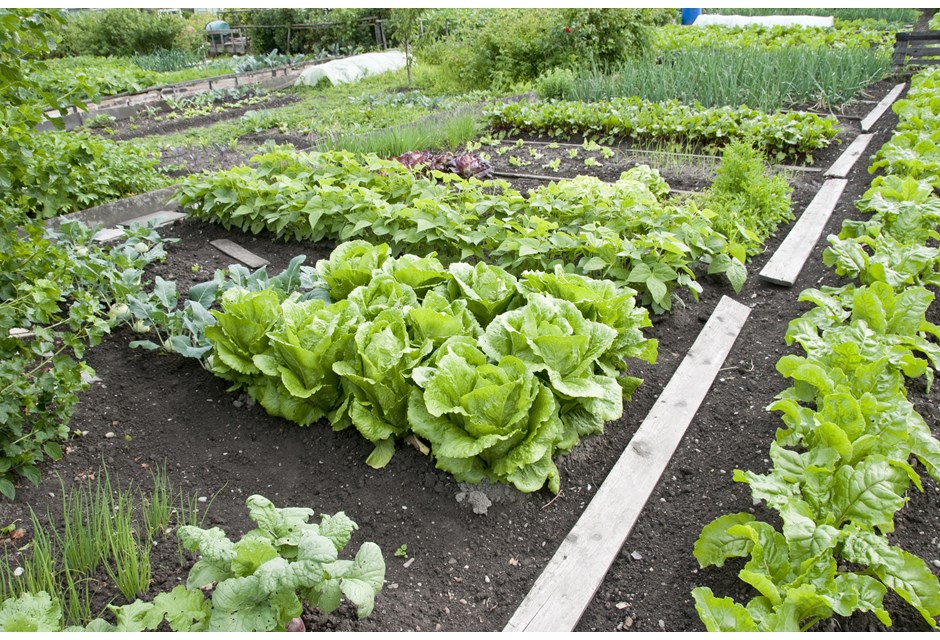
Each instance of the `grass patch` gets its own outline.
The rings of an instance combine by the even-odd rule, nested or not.
[[[559,94],[543,96],[573,100],[594,101],[633,96],[655,102],[676,99],[683,103],[699,102],[708,107],[745,105],[766,111],[797,106],[814,105],[826,109],[847,103],[863,88],[885,77],[891,68],[889,58],[872,50],[846,49],[785,48],[770,51],[754,48],[719,48],[703,47],[665,54],[659,59],[650,58],[622,66],[613,74],[604,74],[594,69],[570,74],[567,80],[557,73],[539,85],[540,93]]]

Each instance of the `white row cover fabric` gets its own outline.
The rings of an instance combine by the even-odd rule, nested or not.
[[[793,25],[813,27],[833,28],[835,19],[831,16],[782,15],[776,16],[749,16],[702,14],[694,21],[693,26],[721,25],[730,26],[748,26],[752,25],[771,26],[786,26]]]
[[[406,67],[406,57],[403,52],[395,50],[363,54],[308,67],[304,69],[296,81],[294,86],[305,85],[314,86],[324,78],[328,78],[333,85],[354,82],[366,77],[400,69]]]

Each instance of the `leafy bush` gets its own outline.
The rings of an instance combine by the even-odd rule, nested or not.
[[[791,198],[792,188],[782,175],[768,176],[761,154],[746,142],[736,142],[725,148],[717,174],[710,188],[697,201],[704,208],[723,212],[714,222],[715,228],[725,236],[729,242],[747,247],[748,255],[755,255],[762,250],[764,241],[773,234],[781,223],[793,219]]]
[[[42,219],[73,212],[110,201],[166,186],[169,181],[158,169],[159,155],[146,146],[131,142],[117,142],[101,138],[86,132],[61,132],[52,131],[37,134],[33,139],[33,155],[31,163],[18,167],[14,174],[11,188],[0,198],[0,203]]]
[[[572,89],[576,80],[576,74],[569,69],[563,68],[556,68],[551,70],[539,77],[536,83],[536,90],[539,97],[543,99],[569,99],[572,94]]]
[[[263,54],[275,49],[282,51],[314,53],[337,47],[371,49],[376,47],[374,32],[371,26],[361,19],[372,17],[383,19],[389,18],[389,9],[366,8],[309,9],[296,8],[280,8],[276,9],[253,9],[246,12],[230,13],[222,10],[221,15],[234,29],[241,25],[271,25],[272,28],[250,29],[252,53]],[[287,25],[291,25],[332,23],[324,27],[314,29],[292,30],[289,46]]]
[[[656,10],[644,9],[637,10],[586,8],[566,8],[561,11],[566,35],[570,35],[573,42],[568,48],[572,50],[576,61],[586,64],[593,64],[601,68],[622,63],[624,59],[639,58],[649,50],[654,33],[653,26],[657,16]]]
[[[143,266],[163,256],[158,236],[147,230],[134,230],[132,243],[107,250],[92,245],[90,231],[75,223],[63,223],[57,235],[34,218],[81,208],[81,202],[96,203],[144,183],[153,175],[151,161],[132,149],[128,156],[119,145],[92,140],[87,134],[72,136],[36,131],[47,110],[64,111],[55,97],[43,92],[34,80],[35,61],[49,53],[60,16],[40,10],[0,9],[0,64],[5,82],[0,83],[0,230],[0,494],[13,498],[17,479],[39,480],[38,461],[61,456],[60,442],[68,435],[68,421],[90,368],[81,361],[85,347],[96,344],[117,320],[107,314],[109,306],[139,289]],[[137,251],[132,244],[146,238],[146,252]]]
[[[176,14],[164,14],[151,10],[121,8],[96,11],[84,11],[70,16],[63,31],[63,50],[74,55],[119,56],[130,56],[136,53],[147,54],[160,50],[171,50],[185,25],[185,21]]]
[[[517,83],[532,81],[552,68],[594,61],[601,66],[644,53],[650,40],[656,11],[643,9],[568,9],[564,10],[500,9],[495,11],[474,13],[468,20],[473,20],[454,28],[448,36],[426,37],[415,50],[420,61],[445,68],[456,84],[468,88],[507,88]]]

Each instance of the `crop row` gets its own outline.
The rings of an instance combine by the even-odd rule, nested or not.
[[[727,26],[723,25],[704,25],[691,28],[678,25],[666,25],[657,30],[656,47],[660,50],[681,50],[693,47],[707,46],[714,47],[756,47],[775,50],[784,48],[803,47],[823,49],[846,48],[867,49],[871,48],[890,49],[894,41],[892,30],[860,28],[858,24],[850,24],[828,28],[787,25],[764,26],[760,25]]]
[[[702,586],[693,591],[698,613],[709,630],[800,631],[834,615],[871,612],[888,627],[892,620],[882,601],[889,588],[917,610],[933,628],[940,613],[940,582],[923,560],[892,544],[886,536],[894,531],[894,516],[907,502],[911,484],[923,492],[923,483],[911,457],[940,482],[940,443],[907,397],[906,380],[924,376],[928,392],[940,363],[940,328],[925,319],[935,295],[923,286],[938,282],[938,251],[925,243],[936,236],[940,202],[933,190],[938,171],[907,172],[895,163],[889,176],[877,178],[858,206],[874,214],[866,221],[846,221],[839,236],[830,236],[824,262],[855,281],[844,286],[805,290],[799,298],[816,306],[789,324],[785,341],[800,344],[806,356],[786,355],[777,364],[777,371],[794,382],[768,409],[780,412],[784,423],[771,446],[772,470],[764,475],[736,469],[734,480],[749,484],[752,496],[780,515],[782,530],[747,513],[724,515],[704,528],[694,548],[701,567],[720,566],[731,557],[749,558],[737,576],[758,592],[745,606]],[[937,134],[937,119],[929,117],[940,73],[926,72],[916,77],[906,100],[895,107],[902,119],[887,149],[912,135],[927,139]],[[877,159],[871,170],[884,165]]]
[[[437,253],[444,262],[474,258],[496,264],[515,274],[527,269],[552,269],[558,264],[582,274],[609,278],[639,290],[642,303],[657,312],[671,309],[673,290],[685,286],[696,296],[700,288],[693,269],[698,265],[713,274],[725,274],[737,291],[746,279],[745,260],[761,243],[767,232],[789,216],[789,193],[772,190],[779,205],[767,214],[775,219],[762,221],[760,235],[741,227],[752,223],[737,180],[729,180],[725,190],[716,190],[702,205],[665,203],[662,199],[669,189],[658,173],[644,166],[631,169],[612,185],[587,176],[548,185],[523,195],[504,182],[482,182],[434,173],[441,181],[415,174],[397,162],[343,152],[305,153],[278,151],[259,157],[257,169],[246,167],[190,178],[181,185],[176,198],[193,216],[255,233],[265,230],[280,238],[347,240],[357,238],[390,244],[394,252]],[[726,229],[732,239],[716,229]]]
[[[559,101],[501,104],[486,110],[490,125],[498,129],[508,129],[511,134],[523,133],[553,137],[587,136],[612,140],[622,138],[657,141],[685,141],[712,151],[736,140],[747,140],[763,149],[771,158],[804,157],[811,163],[813,151],[826,147],[835,140],[839,130],[836,118],[800,112],[781,112],[769,114],[744,106],[739,108],[723,107],[707,108],[698,103],[687,105],[674,101],[648,102],[636,97],[625,97],[596,102]]]
[[[394,453],[396,442],[414,434],[428,442],[437,466],[463,481],[477,483],[484,479],[513,484],[522,491],[559,490],[559,474],[552,457],[570,451],[584,435],[602,432],[604,423],[621,417],[624,400],[642,381],[624,374],[627,359],[656,360],[656,341],[645,338],[640,329],[650,325],[647,310],[635,306],[635,290],[564,272],[526,271],[519,280],[499,267],[458,262],[446,268],[433,255],[389,257],[389,246],[352,240],[337,247],[328,259],[317,262],[315,274],[307,273],[310,292],[287,293],[303,281],[299,278],[258,287],[231,286],[221,295],[221,311],[211,311],[217,322],[204,330],[214,350],[207,363],[213,372],[244,389],[270,413],[306,426],[326,416],[336,431],[352,426],[376,447],[366,462],[377,469],[386,465]]]

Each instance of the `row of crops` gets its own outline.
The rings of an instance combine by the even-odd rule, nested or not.
[[[783,423],[770,447],[771,470],[765,474],[736,470],[734,480],[748,484],[753,496],[780,517],[780,527],[745,512],[722,516],[704,528],[694,548],[701,567],[722,566],[731,558],[748,558],[737,576],[759,593],[745,605],[715,596],[709,587],[699,587],[693,593],[699,614],[709,631],[801,631],[835,615],[848,616],[857,611],[873,613],[887,627],[892,622],[883,600],[889,589],[916,609],[933,628],[940,613],[940,583],[924,560],[889,542],[897,512],[907,504],[910,489],[925,490],[915,459],[934,480],[940,480],[940,444],[906,395],[909,381],[924,377],[928,392],[940,363],[940,348],[927,338],[940,338],[940,328],[925,319],[935,297],[926,287],[937,283],[940,250],[932,246],[940,219],[940,202],[934,190],[940,173],[932,158],[933,142],[940,130],[935,95],[940,82],[940,73],[932,70],[915,75],[908,96],[893,107],[900,119],[895,135],[878,152],[869,170],[884,170],[856,206],[869,218],[845,221],[839,236],[831,236],[823,260],[851,282],[842,286],[803,290],[800,300],[812,303],[814,308],[790,323],[784,339],[799,344],[805,355],[786,355],[777,362],[777,370],[792,383],[768,409],[779,412]],[[899,157],[899,147],[914,151]]]

